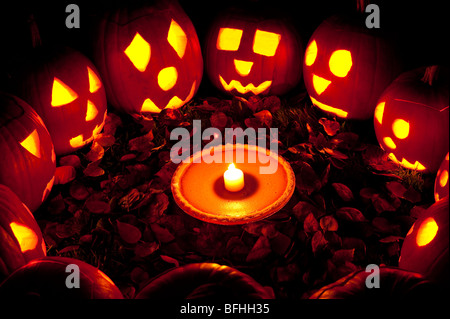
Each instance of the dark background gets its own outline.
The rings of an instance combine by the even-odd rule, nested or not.
[[[91,57],[93,25],[101,18],[103,12],[115,4],[126,0],[103,0],[97,1],[75,0],[62,1],[19,1],[3,2],[0,8],[0,50],[1,54],[0,71],[0,90],[5,90],[12,72],[22,64],[26,52],[31,46],[30,34],[27,19],[32,12],[38,24],[43,44],[59,44],[71,46]],[[438,64],[448,65],[449,50],[448,13],[443,1],[428,0],[419,2],[415,1],[380,0],[371,2],[380,5],[381,30],[398,45],[406,70],[425,65]],[[294,23],[304,42],[304,49],[314,29],[327,17],[334,14],[355,11],[357,0],[290,1],[286,0],[232,0],[222,1],[200,0],[178,0],[196,27],[202,47],[209,26],[217,14],[232,5],[255,7],[265,7],[289,17]],[[65,25],[66,14],[65,9],[69,3],[76,3],[80,9],[81,29],[67,29]],[[213,95],[219,93],[210,86],[205,75],[197,96]],[[128,3],[137,0],[129,0]]]

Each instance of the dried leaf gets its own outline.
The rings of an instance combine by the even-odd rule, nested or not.
[[[172,241],[176,238],[170,233],[170,231],[166,229],[155,223],[150,225],[152,231],[159,242],[163,243],[167,243]]]
[[[337,266],[343,264],[345,264],[345,262],[352,262],[354,258],[355,249],[340,249],[336,251],[335,251],[332,258],[332,262]]]
[[[174,264],[175,267],[179,267],[180,266],[179,261],[174,258],[173,258],[169,256],[164,255],[160,255],[160,258],[164,261],[168,263]]]
[[[96,177],[101,176],[105,174],[105,171],[97,165],[99,165],[101,161],[101,158],[100,160],[93,162],[89,163],[83,172],[85,176],[94,177]]]
[[[94,140],[97,143],[101,146],[105,148],[114,145],[115,141],[115,137],[112,135],[103,133],[98,135],[97,135]]]
[[[395,224],[392,224],[390,221],[383,217],[375,217],[372,221],[371,223],[374,227],[377,232],[388,234],[396,234],[400,232],[400,226]]]
[[[75,168],[77,168],[81,166],[81,162],[79,157],[76,155],[68,155],[61,157],[59,160],[59,165],[62,166],[71,166]]]
[[[304,192],[308,195],[310,195],[315,191],[319,190],[322,186],[321,181],[314,171],[310,165],[302,161],[295,162],[297,167],[296,172],[296,186],[300,192]]]
[[[337,121],[333,120],[330,120],[326,118],[322,118],[318,120],[320,121],[319,122],[323,127],[325,131],[329,136],[333,136],[337,134],[337,133],[340,129],[340,125]]]
[[[332,183],[332,186],[336,191],[342,200],[346,202],[353,200],[353,194],[351,190],[345,185],[341,183]]]
[[[272,251],[269,240],[264,236],[260,236],[252,248],[247,256],[246,261],[247,263],[261,262],[266,258],[267,258]]]
[[[281,101],[279,97],[274,95],[272,95],[270,96],[264,97],[262,100],[262,108],[263,110],[267,110],[273,114],[281,108]]]
[[[387,182],[386,185],[387,188],[391,193],[399,198],[403,198],[405,193],[407,189],[400,183],[396,181],[391,181],[393,182]]]
[[[148,256],[159,249],[160,245],[156,242],[146,243],[148,242],[138,242],[136,246],[134,251],[135,251],[136,256],[143,258]]]
[[[292,210],[296,218],[302,223],[309,214],[313,214],[314,217],[319,218],[323,213],[319,212],[319,209],[313,205],[309,203],[304,201],[300,201],[294,206]]]
[[[350,221],[353,222],[365,222],[366,218],[364,216],[358,209],[350,207],[342,207],[337,210],[336,215],[338,217],[344,220]]]
[[[321,231],[316,231],[313,236],[311,241],[312,251],[314,255],[323,250],[326,246],[328,242],[327,241],[324,237]]]
[[[254,114],[255,118],[259,120],[260,123],[264,126],[271,127],[273,118],[271,113],[267,110],[262,110],[262,111],[255,113]]]
[[[58,166],[60,167],[56,167],[55,174],[55,179],[54,184],[57,185],[63,185],[68,183],[72,181],[76,178],[76,172],[74,167],[72,166]]]
[[[100,144],[95,141],[94,141],[91,146],[91,147],[90,151],[86,154],[86,159],[91,162],[94,162],[102,159],[104,155],[104,149]]]
[[[124,162],[132,160],[136,158],[136,154],[130,153],[131,154],[126,154],[122,156],[119,160],[120,162]]]
[[[217,128],[221,130],[226,127],[227,127],[228,119],[227,115],[224,113],[220,111],[216,111],[211,115],[210,120],[211,126]]]
[[[325,216],[323,216],[320,220],[320,227],[325,231],[337,231],[338,229],[338,223],[334,218],[333,216],[329,215]]]
[[[140,239],[142,235],[141,231],[135,226],[127,223],[116,220],[117,229],[120,236],[126,243],[131,244],[136,244]]]
[[[319,230],[319,224],[316,219],[312,213],[308,214],[304,221],[303,225],[304,229],[305,232],[310,233],[315,232]]]
[[[392,212],[396,211],[396,207],[395,207],[385,199],[378,194],[375,194],[371,199],[374,207],[377,212],[380,213],[387,211],[391,211]]]
[[[85,200],[90,194],[86,186],[81,183],[77,181],[73,181],[70,186],[69,190],[70,196],[78,200]]]
[[[149,131],[147,134],[132,139],[128,141],[129,150],[134,151],[141,152],[145,152],[150,150],[154,147],[154,143],[152,142],[154,138],[153,133],[153,131]]]
[[[110,207],[109,203],[99,200],[89,200],[87,201],[86,201],[85,205],[89,212],[96,214],[102,214],[109,213],[110,211]]]

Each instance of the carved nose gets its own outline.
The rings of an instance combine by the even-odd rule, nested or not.
[[[324,92],[331,82],[331,81],[325,79],[314,74],[313,77],[313,85],[316,92],[319,95]]]
[[[234,59],[234,62],[235,68],[238,74],[239,74],[242,76],[247,76],[250,72],[253,65],[253,62],[247,61],[238,60]]]

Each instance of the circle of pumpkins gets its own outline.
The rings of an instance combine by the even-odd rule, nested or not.
[[[80,52],[67,48],[35,47],[29,70],[24,74],[16,95],[0,93],[0,185],[0,217],[0,296],[52,298],[123,298],[122,293],[102,271],[78,259],[46,256],[46,248],[40,229],[32,213],[46,200],[55,182],[56,156],[70,153],[88,144],[102,131],[107,115],[106,100],[119,111],[134,115],[155,114],[166,108],[180,108],[194,97],[202,80],[203,60],[200,46],[194,25],[178,3],[162,1],[153,6],[120,9],[105,16],[99,25],[93,63]],[[312,35],[303,54],[300,37],[290,24],[278,20],[226,12],[213,24],[206,40],[206,67],[210,81],[220,90],[230,94],[248,97],[252,95],[285,94],[299,83],[302,74],[307,91],[313,104],[326,113],[348,120],[374,119],[374,129],[381,147],[388,152],[391,160],[407,168],[436,174],[435,191],[436,202],[418,219],[406,236],[402,249],[399,268],[382,268],[381,278],[392,284],[383,293],[411,293],[431,282],[448,281],[448,98],[448,72],[443,69],[438,83],[433,83],[437,67],[416,69],[400,74],[396,55],[381,37],[361,25],[358,20],[336,17],[325,20]],[[154,278],[137,294],[137,298],[171,297],[176,288],[178,298],[198,298],[237,295],[249,298],[274,298],[273,292],[263,287],[249,276],[230,267],[209,263],[200,263],[178,267]],[[364,293],[364,273],[358,271],[316,292],[311,298],[338,298],[361,297]],[[75,263],[80,269],[81,289],[66,289],[67,267]],[[393,284],[400,279],[407,283],[401,288]],[[381,47],[377,55],[372,54],[373,47]]]

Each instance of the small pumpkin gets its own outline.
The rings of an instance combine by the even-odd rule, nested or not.
[[[366,281],[371,273],[364,270],[358,270],[353,272],[331,284],[325,286],[314,292],[308,299],[364,299],[371,300],[383,298],[385,299],[394,298],[418,298],[429,297],[435,294],[435,286],[418,273],[408,271],[394,267],[383,266],[379,268],[379,288],[367,288]]]
[[[115,108],[128,114],[157,113],[166,108],[179,108],[192,99],[199,87],[203,72],[203,61],[199,42],[196,31],[191,21],[176,0],[158,0],[151,4],[143,4],[139,2],[127,3],[125,7],[109,11],[99,24],[94,49],[94,60],[104,81],[108,100]]]
[[[402,73],[380,96],[374,114],[374,128],[379,143],[393,161],[407,168],[429,173],[436,173],[442,161],[448,151],[449,137],[449,74],[448,69],[434,67],[423,67]]]
[[[6,186],[0,184],[0,282],[15,270],[34,259],[46,256],[46,248],[41,231],[33,215],[22,201]]]
[[[434,196],[436,201],[437,201],[449,195],[449,171],[450,173],[449,166],[449,153],[447,153],[445,157],[440,166],[436,176],[434,190]]]
[[[383,91],[395,78],[401,72],[400,63],[396,52],[383,34],[378,29],[368,29],[365,24],[366,14],[355,13],[347,16],[334,16],[327,19],[319,25],[312,35],[305,51],[303,67],[303,76],[306,88],[313,104],[323,111],[341,118],[359,120],[366,120],[372,118],[378,98]],[[365,8],[364,4],[361,8]]]
[[[284,94],[296,86],[301,81],[302,69],[301,63],[303,47],[301,37],[291,23],[284,19],[265,13],[259,13],[254,8],[250,11],[233,8],[219,14],[210,27],[205,43],[205,61],[207,73],[211,82],[220,90],[226,93],[246,97],[253,95],[280,95]]]
[[[73,152],[92,141],[96,135],[100,133],[104,125],[107,112],[107,105],[105,91],[97,69],[89,59],[79,51],[66,47],[46,47],[42,45],[36,24],[32,21],[31,25],[34,49],[28,60],[18,82],[17,94],[31,105],[43,120],[52,138],[56,155],[62,155]]]
[[[444,284],[449,282],[449,222],[449,195],[429,207],[415,222],[408,232],[402,245],[399,263],[400,268],[420,273],[426,278],[440,284]]]
[[[32,261],[13,272],[0,286],[0,295],[2,298],[27,299],[41,299],[54,301],[56,299],[65,299],[69,300],[78,299],[123,299],[123,295],[118,288],[107,275],[100,270],[89,264],[73,258],[61,257],[43,257]],[[70,284],[74,284],[76,275],[79,274],[79,286],[70,288],[67,285],[67,280]],[[68,268],[69,265],[76,265],[79,270],[72,266]]]
[[[56,166],[56,156],[51,138],[42,120],[34,110],[24,101],[12,95],[4,93],[0,93],[0,183],[9,187],[33,213],[48,196],[53,186]]]
[[[147,299],[162,298],[180,299],[217,298],[224,298],[269,299],[274,298],[272,294],[264,288],[250,276],[239,271],[231,267],[214,263],[195,263],[171,269],[150,280],[140,292],[136,295],[136,299]]]

